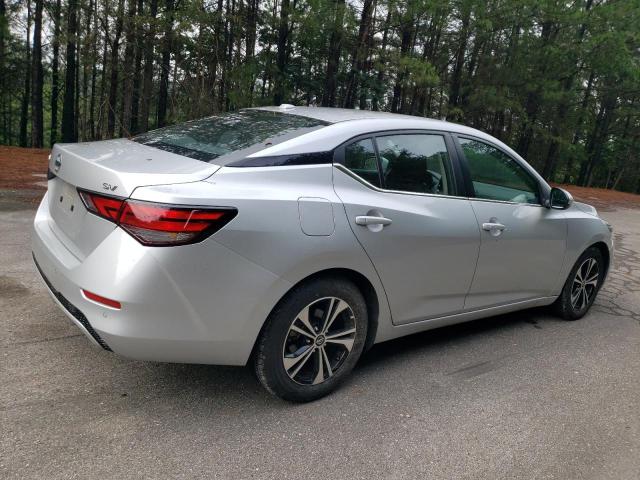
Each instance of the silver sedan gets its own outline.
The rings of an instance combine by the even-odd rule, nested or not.
[[[55,302],[94,344],[115,353],[141,360],[234,365],[252,364],[267,391],[291,401],[310,401],[329,393],[346,378],[363,352],[373,344],[416,332],[536,306],[552,305],[561,317],[572,321],[586,314],[605,279],[613,256],[611,228],[592,207],[574,201],[568,192],[548,185],[524,160],[502,142],[475,129],[439,121],[386,113],[283,105],[218,115],[146,133],[133,138],[55,146],[50,159],[48,189],[34,220],[33,259]]]

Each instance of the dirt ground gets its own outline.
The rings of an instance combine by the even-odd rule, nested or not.
[[[33,149],[5,146],[0,146],[0,188],[9,189],[46,189],[45,185],[39,185],[35,182],[41,182],[46,181],[47,165],[50,149]]]
[[[576,200],[592,205],[599,210],[611,211],[617,208],[636,208],[640,207],[640,195],[612,190],[597,188],[590,188],[571,185],[556,185],[569,191],[573,195]]]
[[[47,190],[45,186],[49,149],[33,149],[5,146],[0,146],[0,189],[11,190],[13,194],[23,198],[28,203],[35,203],[40,195],[34,195],[39,191]],[[596,188],[589,188],[570,185],[557,185],[570,191],[577,200],[590,204],[601,210],[610,211],[616,208],[635,208],[640,207],[640,195]],[[14,190],[31,190],[31,195],[22,195]]]

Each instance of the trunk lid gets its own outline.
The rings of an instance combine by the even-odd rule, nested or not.
[[[219,166],[150,147],[125,139],[117,139],[97,142],[54,145],[48,167],[55,176],[48,183],[48,206],[52,230],[58,239],[81,261],[114,229],[115,225],[88,212],[77,192],[78,188],[103,194],[125,198],[129,197],[135,188],[143,186],[191,182],[205,179],[217,171]]]
[[[104,141],[72,144],[58,144],[53,147],[49,167],[55,175],[73,186],[97,192],[101,192],[127,198],[136,187],[141,186],[195,181],[207,178],[221,167],[217,165],[193,159],[151,147],[126,139],[117,139]]]

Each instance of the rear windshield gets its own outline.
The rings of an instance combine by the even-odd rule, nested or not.
[[[221,114],[206,118],[159,129],[136,136],[132,140],[149,146],[206,162],[218,159],[215,163],[224,164],[276,144],[325,126],[328,123],[313,119],[294,115],[262,110],[243,110],[238,112]]]

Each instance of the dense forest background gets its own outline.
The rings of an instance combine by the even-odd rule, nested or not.
[[[41,148],[59,141],[70,142],[126,136],[179,121],[250,106],[285,103],[381,110],[445,119],[480,128],[510,144],[549,180],[640,192],[640,0],[78,0],[0,0],[0,143]]]

